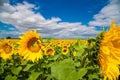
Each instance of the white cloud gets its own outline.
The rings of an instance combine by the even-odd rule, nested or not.
[[[32,11],[32,9],[37,9],[38,7],[36,8],[35,5],[27,3],[28,2],[23,2],[23,4],[11,5],[7,3],[4,3],[0,8],[0,21],[7,24],[10,24],[16,27],[19,31],[23,32],[28,30],[31,29],[36,29],[41,33],[42,37],[47,37],[64,38],[76,38],[74,37],[86,38],[90,36],[96,36],[94,35],[98,33],[99,32],[95,30],[95,27],[88,27],[85,25],[84,25],[80,22],[73,23],[67,22],[62,22],[62,20],[60,18],[56,17],[51,17],[51,19],[46,19],[39,13],[34,13],[34,11]],[[9,32],[10,35],[15,34],[20,34],[22,33],[16,31],[12,33]]]
[[[110,0],[110,3],[103,8],[101,10],[98,14],[94,15],[94,20],[89,22],[89,25],[96,26],[109,26],[112,20],[116,20],[114,21],[118,24],[120,24],[120,0]]]
[[[65,38],[75,38],[77,36],[81,38],[85,38],[90,36],[94,36],[100,31],[95,30],[95,26],[109,26],[111,22],[111,20],[115,20],[116,23],[120,24],[120,8],[119,10],[120,4],[120,0],[109,0],[110,2],[109,4],[102,8],[98,14],[94,15],[94,20],[89,22],[89,27],[85,25],[84,25],[80,22],[76,22],[72,23],[68,22],[62,22],[62,20],[58,17],[51,17],[51,19],[46,19],[39,13],[34,13],[33,9],[37,9],[40,8],[35,6],[35,5],[27,3],[28,2],[23,2],[22,4],[18,3],[17,5],[10,5],[8,2],[8,0],[0,0],[0,21],[7,24],[10,24],[16,27],[19,31],[9,32],[10,35],[15,34],[13,33],[17,32],[17,34],[22,34],[20,33],[28,30],[31,29],[37,29],[39,33],[40,32],[43,37],[48,37]],[[9,28],[9,30],[17,30],[14,28]]]

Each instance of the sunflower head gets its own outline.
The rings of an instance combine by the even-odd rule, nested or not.
[[[69,48],[70,47],[70,43],[63,43],[61,47],[64,48]]]
[[[32,52],[38,52],[41,48],[40,44],[41,42],[37,39],[39,38],[34,37],[30,39],[27,44],[27,48]]]
[[[104,75],[104,79],[108,78],[108,79],[112,80],[116,80],[118,77],[120,72],[119,71],[120,57],[120,26],[117,27],[115,23],[114,22],[113,20],[112,23],[110,27],[110,30],[106,32],[105,33],[100,45],[99,56],[99,61],[102,71]]]
[[[68,48],[62,48],[62,53],[63,55],[67,55],[69,50]]]
[[[4,41],[0,42],[0,57],[1,57],[6,60],[7,59],[11,58],[11,56],[14,52],[13,53],[14,48],[13,50],[13,44],[8,40],[2,40]]]
[[[55,53],[55,51],[53,47],[47,47],[43,50],[45,50],[45,55],[54,55]]]
[[[40,40],[40,35],[36,33],[36,30],[33,31],[32,30],[28,31],[26,34],[25,32],[23,36],[20,36],[20,43],[19,41],[20,46],[19,51],[20,49],[19,54],[24,57],[24,59],[30,60],[34,62],[36,59],[41,59],[42,57],[42,44]]]

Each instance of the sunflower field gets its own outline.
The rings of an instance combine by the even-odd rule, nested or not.
[[[85,40],[79,39],[81,38],[71,39],[62,39],[46,38],[42,39],[40,34],[39,32],[38,34],[36,30],[30,30],[26,32],[21,36],[20,35],[18,39],[1,39],[0,42],[0,80],[104,80],[119,80],[120,70],[119,72],[120,66],[120,26],[117,26],[113,20],[110,26],[110,29],[106,31],[102,31],[94,38],[89,37],[89,38]]]

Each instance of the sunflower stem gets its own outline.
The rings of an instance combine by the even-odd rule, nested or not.
[[[85,51],[82,56],[80,68],[83,68],[84,66],[84,64],[88,55]]]

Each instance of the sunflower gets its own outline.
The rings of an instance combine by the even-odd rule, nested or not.
[[[47,47],[43,50],[45,50],[45,55],[54,55],[55,53],[55,51],[53,47]]]
[[[105,33],[104,32],[104,36],[101,43],[100,47],[99,62],[104,75],[104,80],[108,79],[107,78],[111,80],[115,80],[118,79],[118,78],[120,72],[119,71],[120,57],[120,26],[116,27],[116,25],[113,20],[112,23],[110,27],[110,30]]]
[[[2,40],[4,41],[0,42],[0,57],[1,57],[5,60],[10,59],[14,52],[13,51],[13,46],[9,40]]]
[[[70,46],[70,44],[68,43],[63,43],[61,47],[64,48],[69,48]]]
[[[23,56],[24,59],[29,60],[33,62],[36,60],[41,59],[42,59],[43,55],[42,57],[42,45],[40,40],[40,36],[41,35],[37,34],[36,30],[32,31],[33,30],[29,30],[26,34],[25,32],[23,36],[20,36],[20,43],[19,41],[20,46],[19,51],[20,49],[19,53],[22,57]]]
[[[62,53],[63,55],[67,55],[69,50],[67,49],[69,48],[62,48]]]

